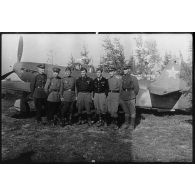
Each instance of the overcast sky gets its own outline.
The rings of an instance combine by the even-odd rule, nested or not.
[[[80,54],[84,44],[86,46],[89,52],[89,57],[93,58],[93,65],[96,66],[100,63],[100,57],[104,52],[102,45],[104,39],[106,35],[86,34],[22,34],[24,43],[23,53],[21,61],[28,62],[36,62],[47,63],[48,55],[51,50],[53,51],[54,60],[54,64],[66,66],[72,54],[75,59],[79,59],[81,57]],[[181,51],[185,60],[188,56],[187,51],[190,43],[192,43],[192,38],[190,34],[143,34],[142,36],[144,40],[156,40],[158,49],[163,58],[165,51],[170,52],[174,55],[179,56],[179,51]],[[17,60],[17,55],[18,43],[20,34],[3,34],[2,37],[2,75],[12,70],[14,64]],[[125,55],[126,59],[129,59],[130,54],[135,53],[135,39],[133,39],[139,35],[137,34],[113,34],[108,36],[112,38],[118,37],[121,43],[124,47]],[[13,79],[17,79],[17,75],[13,74],[10,77]]]

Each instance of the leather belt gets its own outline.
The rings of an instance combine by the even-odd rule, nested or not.
[[[114,93],[119,93],[119,90],[109,90],[109,92]]]
[[[59,90],[55,89],[50,90],[52,91],[59,92]]]
[[[106,92],[93,92],[99,94],[104,93]]]
[[[78,94],[79,92],[82,93],[92,93],[89,91],[79,91]]]
[[[130,89],[122,89],[125,91],[130,91]]]
[[[63,90],[66,91],[76,91],[72,89],[65,89],[67,90]]]

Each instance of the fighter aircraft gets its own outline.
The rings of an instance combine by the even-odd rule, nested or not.
[[[174,111],[179,109],[181,110],[185,110],[190,108],[190,102],[181,92],[187,87],[186,82],[179,77],[180,72],[181,64],[175,60],[171,62],[167,66],[162,72],[160,76],[154,81],[143,79],[138,79],[140,89],[136,99],[136,106],[141,108],[150,109],[154,109],[160,111]],[[30,83],[37,73],[37,65],[41,63],[27,62],[21,62],[22,55],[23,51],[23,40],[22,35],[19,40],[18,50],[17,57],[17,61],[13,67],[13,71],[7,73],[0,78],[4,79],[8,76],[13,73],[17,74],[21,80],[21,82],[6,81],[2,81],[2,89],[6,89],[20,91],[24,92],[21,99],[16,101],[15,106],[19,111],[29,111],[29,107],[28,102],[33,99],[29,99],[30,89]],[[52,69],[54,65],[44,63],[46,68],[45,67],[45,72],[49,78],[52,74]],[[59,77],[64,77],[65,71],[66,66],[55,66],[61,69]],[[80,70],[74,70],[71,75],[77,78],[80,76]],[[95,73],[87,73],[91,78],[95,78]],[[108,78],[109,74],[107,73],[103,73],[104,77]]]

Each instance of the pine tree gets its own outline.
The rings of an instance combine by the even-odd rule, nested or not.
[[[80,54],[81,54],[81,59],[82,67],[84,67],[88,70],[86,71],[93,72],[95,71],[95,69],[92,63],[93,63],[92,57],[91,59],[88,55],[89,53],[89,52],[86,47],[84,44],[83,49]]]
[[[75,59],[72,55],[71,53],[70,59],[68,63],[68,67],[70,67],[73,71],[75,68]]]

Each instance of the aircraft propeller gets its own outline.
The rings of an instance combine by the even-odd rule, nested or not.
[[[20,36],[18,47],[17,60],[18,64],[21,60],[21,59],[23,51],[23,38],[24,37]],[[1,76],[1,80],[5,79],[7,77],[11,74],[15,72],[14,70],[12,71],[11,71]]]
[[[19,63],[21,60],[21,59],[23,51],[23,38],[24,37],[20,36],[18,47],[17,59]]]

